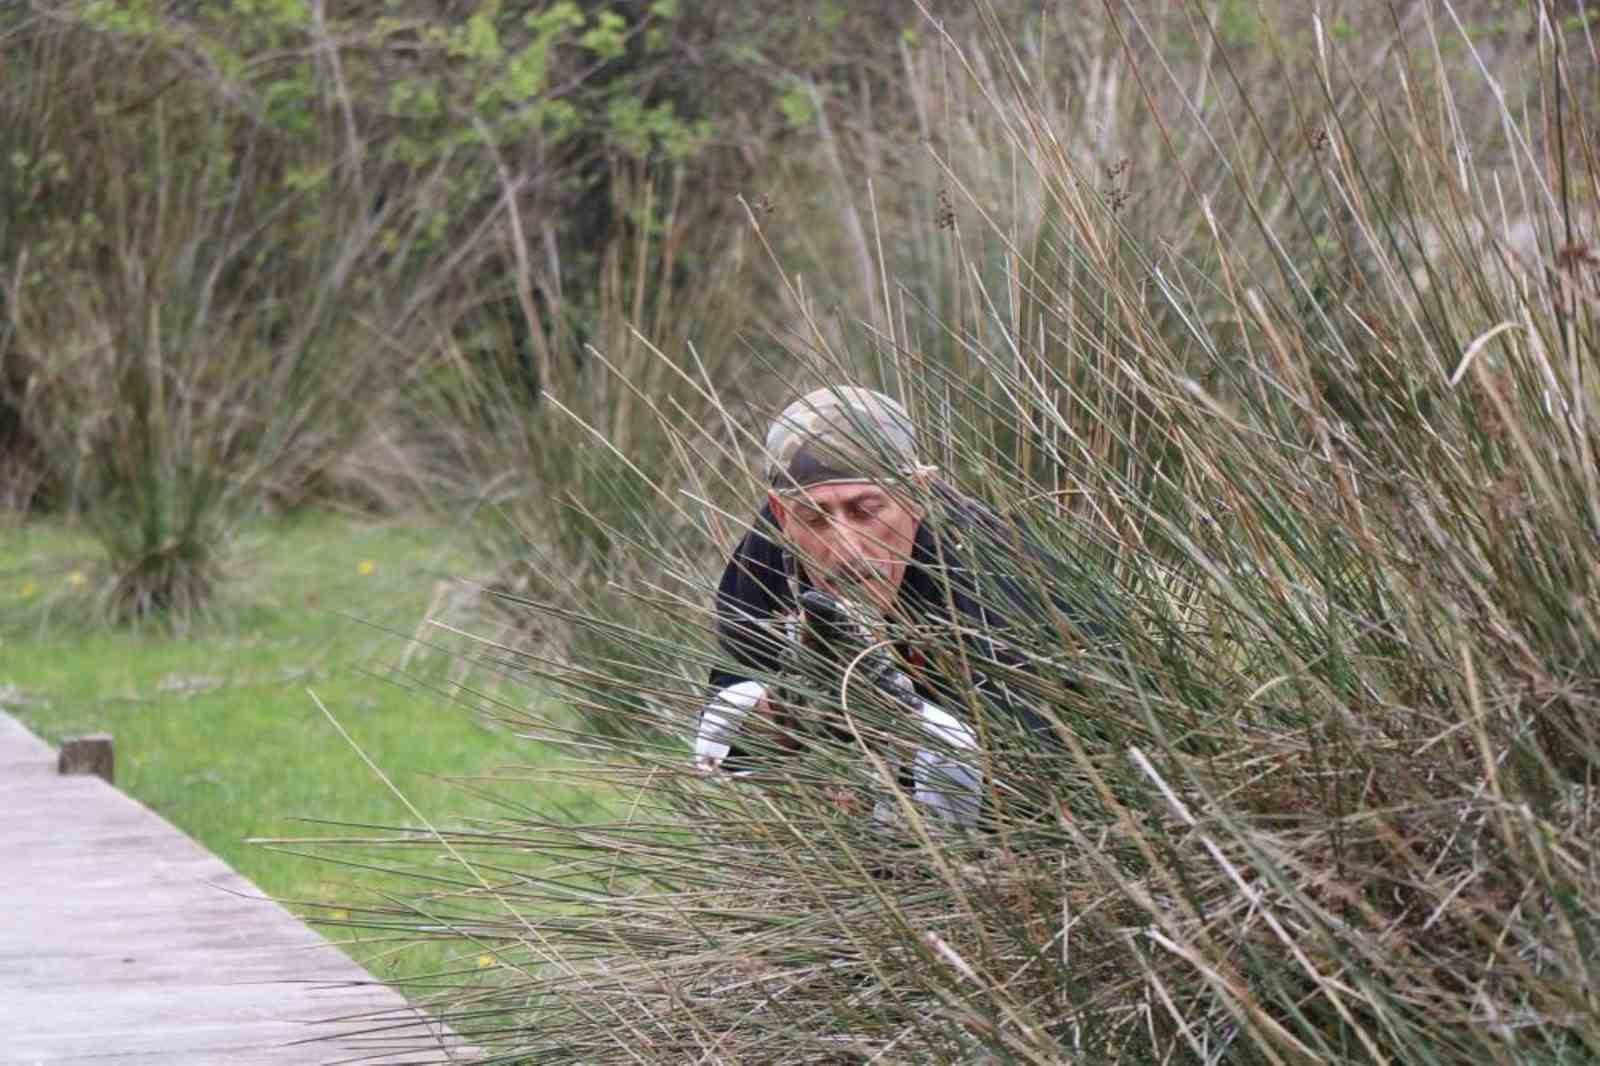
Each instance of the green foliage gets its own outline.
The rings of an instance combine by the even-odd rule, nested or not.
[[[310,21],[311,13],[306,0],[232,0],[232,11],[247,21],[253,21],[270,26],[289,27],[303,27]]]
[[[797,127],[806,126],[814,120],[815,114],[811,89],[807,86],[797,85],[785,91],[778,99],[779,109],[790,124]]]
[[[498,61],[504,53],[491,13],[485,10],[479,10],[469,17],[465,23],[446,36],[449,42],[448,52],[451,56],[468,60],[487,61]],[[491,10],[499,5],[491,5]]]
[[[314,87],[310,79],[309,66],[303,66],[291,76],[268,83],[262,89],[262,102],[266,121],[280,131],[291,135],[312,133],[319,124],[313,110],[315,102]]]
[[[110,32],[138,36],[154,35],[161,25],[156,5],[149,0],[92,0],[84,9],[84,18],[87,23]]]
[[[640,160],[659,158],[679,162],[694,156],[711,136],[712,131],[708,119],[686,124],[674,114],[674,104],[669,100],[650,108],[644,108],[636,98],[620,97],[611,101],[607,112],[610,139],[622,153]]]
[[[623,17],[612,12],[601,12],[597,17],[593,27],[587,30],[579,39],[579,44],[595,53],[596,58],[603,60],[615,59],[623,54],[626,42],[625,31],[626,23]]]
[[[1255,43],[1260,30],[1258,8],[1248,0],[1223,0],[1218,8],[1217,21],[1217,32],[1225,43],[1235,46],[1245,46]]]

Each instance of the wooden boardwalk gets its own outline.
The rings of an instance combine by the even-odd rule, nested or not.
[[[141,1066],[148,1064],[299,1064],[345,1062],[458,1062],[438,1037],[430,1053],[400,1053],[396,1046],[417,1048],[430,1028],[397,994],[372,983],[366,972],[229,867],[143,806],[96,777],[58,775],[54,751],[0,712],[0,1063]]]

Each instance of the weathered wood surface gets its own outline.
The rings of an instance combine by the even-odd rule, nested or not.
[[[95,776],[60,776],[52,750],[0,712],[0,1063],[130,1065],[224,1063],[242,1066],[344,1062],[453,1062],[461,1059],[436,1036],[433,1051],[404,1054],[397,1047],[417,1048],[434,1029],[398,995],[375,984],[355,963],[218,859],[147,809]]]
[[[64,739],[58,758],[58,771],[63,774],[91,773],[114,785],[114,751],[112,737],[108,734],[101,733]]]

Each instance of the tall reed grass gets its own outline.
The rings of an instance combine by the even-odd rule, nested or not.
[[[934,23],[904,55],[908,94],[931,132],[923,164],[879,144],[871,184],[840,166],[861,240],[836,289],[782,272],[789,301],[767,347],[767,382],[725,384],[679,351],[640,353],[668,385],[640,389],[627,421],[589,422],[593,474],[572,487],[569,533],[610,539],[605,600],[528,595],[511,601],[540,624],[594,637],[605,653],[528,655],[486,634],[485,659],[608,714],[609,736],[527,711],[511,689],[501,711],[527,733],[569,742],[625,812],[612,822],[573,825],[540,808],[536,785],[504,786],[505,818],[459,831],[414,827],[361,841],[367,861],[426,872],[416,897],[361,908],[375,936],[441,939],[462,946],[463,969],[405,989],[484,1047],[484,1061],[1581,1063],[1600,1058],[1596,981],[1597,564],[1595,162],[1588,81],[1597,65],[1589,9],[1536,5],[1514,26],[1491,25],[1484,6],[1422,1],[1310,12],[1270,5],[1062,5],[1025,33],[942,39]],[[1005,679],[1053,728],[1041,738],[963,688],[952,701],[978,729],[987,790],[985,827],[961,832],[930,817],[897,788],[890,753],[928,742],[893,706],[826,688],[808,691],[815,713],[846,724],[851,741],[810,745],[743,779],[691,774],[684,747],[716,661],[709,604],[721,557],[754,513],[764,421],[799,387],[850,378],[905,397],[943,478],[1000,516],[970,547],[979,568],[1022,576],[1038,608],[1003,635],[1020,662]],[[1048,605],[1088,597],[1107,605],[1113,640],[1097,640]],[[971,689],[958,633],[917,636]],[[862,816],[840,791],[895,807],[893,826]],[[756,244],[777,250],[774,221],[751,204]],[[375,1048],[405,1042],[402,1029],[374,1030]],[[629,388],[631,362],[607,386]]]
[[[80,19],[21,18],[6,45],[12,69],[0,100],[13,196],[0,213],[0,285],[6,329],[0,340],[6,403],[34,460],[42,501],[82,520],[106,550],[100,600],[111,620],[158,619],[180,628],[211,603],[233,529],[248,516],[316,494],[364,504],[402,486],[415,493],[415,475],[403,456],[384,484],[343,473],[361,447],[402,421],[394,410],[433,357],[408,326],[406,300],[418,283],[419,263],[410,251],[431,224],[423,189],[374,206],[359,196],[352,170],[314,161],[281,131],[248,115],[251,86],[218,73],[210,84],[167,73],[184,58],[180,46],[123,36]],[[128,76],[106,82],[107,68]]]

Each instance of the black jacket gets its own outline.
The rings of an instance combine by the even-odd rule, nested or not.
[[[983,635],[966,639],[966,650],[975,675],[972,682],[988,703],[1018,717],[1027,728],[1053,743],[1053,732],[1038,713],[1010,695],[1003,684],[983,675],[984,664],[1016,668],[1022,660],[1006,647],[1005,632],[1026,615],[1038,621],[1047,610],[1018,561],[1026,557],[1035,564],[1042,558],[1023,541],[1022,535],[976,503],[940,489],[936,519],[925,519],[917,529],[913,550],[900,587],[897,613],[914,625],[937,630],[954,622],[966,631]],[[722,575],[715,603],[718,641],[732,663],[710,673],[714,691],[749,679],[770,678],[780,670],[788,634],[785,623],[795,612],[795,587],[802,593],[810,587],[803,569],[779,543],[778,526],[769,506],[764,506],[752,528],[740,540]],[[922,674],[913,676],[919,695],[961,716],[960,685],[951,679]],[[1077,604],[1065,601],[1053,592],[1050,600],[1085,634],[1103,637],[1105,629]],[[901,647],[902,659],[912,659],[916,650]]]

